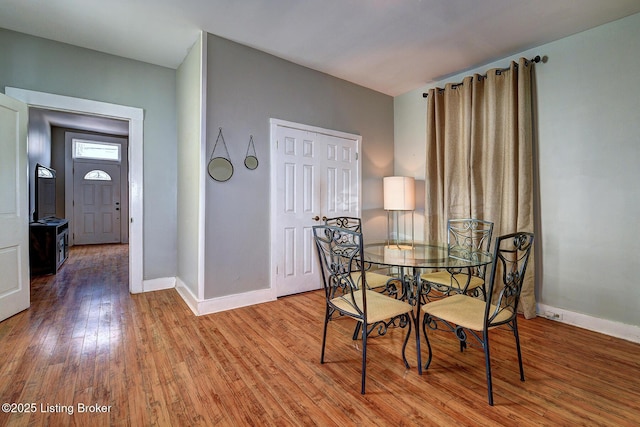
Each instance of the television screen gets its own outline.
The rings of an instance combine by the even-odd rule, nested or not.
[[[36,221],[43,220],[49,218],[55,218],[56,214],[56,170],[37,164],[35,170],[35,207],[33,220]]]

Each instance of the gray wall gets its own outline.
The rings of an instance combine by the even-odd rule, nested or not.
[[[175,70],[148,64],[6,30],[0,28],[0,91],[9,86],[130,106],[144,109],[144,269],[144,279],[176,276],[176,188],[177,184],[176,159],[176,105],[175,101],[176,75]]]
[[[206,179],[205,270],[205,299],[268,288],[270,275],[269,254],[270,249],[269,234],[270,173],[269,154],[269,118],[275,118],[362,135],[362,214],[365,230],[372,239],[382,231],[382,238],[385,232],[382,207],[382,177],[393,172],[393,99],[388,96],[295,64],[213,35],[208,35],[207,156],[211,155],[218,131],[221,126],[235,171],[233,177],[227,182],[216,182],[211,179]],[[247,170],[243,164],[250,136],[253,135],[259,166],[256,170]]]
[[[29,163],[28,167],[29,181],[29,216],[32,221],[35,208],[35,167],[38,163],[47,167],[52,167],[51,136],[51,127],[48,122],[44,119],[42,111],[37,109],[29,109],[28,150],[28,157]],[[64,210],[55,212],[58,215],[63,214]],[[58,205],[58,199],[55,204]]]

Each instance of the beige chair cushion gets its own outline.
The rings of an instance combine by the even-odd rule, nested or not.
[[[387,283],[391,280],[399,280],[399,279],[389,276],[378,273],[372,272],[367,271],[365,277],[368,284],[369,289],[385,287]],[[361,272],[352,272],[351,275],[353,280],[356,285],[360,288],[361,280]]]
[[[374,291],[366,290],[367,306],[367,322],[371,324],[376,322],[394,317],[412,311],[413,307],[406,302],[389,297]],[[330,301],[343,312],[348,315],[356,317],[360,315],[354,307],[350,293],[344,296],[334,298]],[[363,295],[361,289],[353,293],[356,304],[362,309],[363,305]]]
[[[425,273],[420,276],[423,281],[454,288],[455,289],[463,289],[466,285],[469,275],[464,273],[458,273],[452,274],[447,271],[438,271],[440,272]],[[467,291],[480,287],[484,284],[484,280],[476,276],[471,275]]]
[[[457,294],[437,301],[426,303],[421,309],[424,313],[428,313],[434,316],[465,328],[480,331],[484,330],[484,323],[485,301],[462,294]],[[511,316],[513,312],[509,309],[505,309],[497,315],[493,322],[507,321]],[[491,313],[495,310],[496,306],[491,304]]]

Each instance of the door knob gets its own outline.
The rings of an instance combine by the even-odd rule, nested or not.
[[[314,217],[312,217],[312,220],[317,221],[321,220],[319,219],[321,218],[317,215]]]

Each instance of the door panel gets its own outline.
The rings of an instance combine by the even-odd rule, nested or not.
[[[27,147],[27,126],[28,116],[27,105],[0,93],[0,154],[0,214],[0,271],[2,275],[0,282],[0,321],[5,319],[29,307],[30,303],[30,290],[28,244],[28,230],[29,216],[28,212]]]
[[[359,216],[359,194],[357,150],[357,142],[352,140],[328,135],[324,135],[323,138],[327,145],[327,154],[325,166],[326,170],[326,175],[327,191],[325,204],[326,208],[326,216],[330,217],[341,216]]]
[[[278,125],[275,130],[275,152],[273,164],[275,176],[273,180],[275,189],[272,229],[275,272],[272,281],[275,285],[277,297],[321,288],[322,284],[313,237],[312,227],[323,223],[322,218],[341,215],[359,216],[358,162],[356,154],[359,140],[327,135],[320,132]]]
[[[74,163],[74,219],[73,223],[74,245],[89,244],[121,243],[121,231],[120,222],[121,218],[120,203],[120,165],[79,161]],[[98,179],[85,179],[86,174],[94,170],[99,170],[107,173],[110,179],[106,180]]]
[[[277,245],[281,254],[277,283],[277,295],[281,296],[318,288],[321,283],[315,274],[315,267],[310,244],[312,219],[320,204],[320,194],[317,184],[319,180],[319,172],[316,145],[316,135],[302,130],[283,128],[278,137],[284,143],[276,164],[278,179],[278,193],[283,195],[277,198],[278,226]]]

